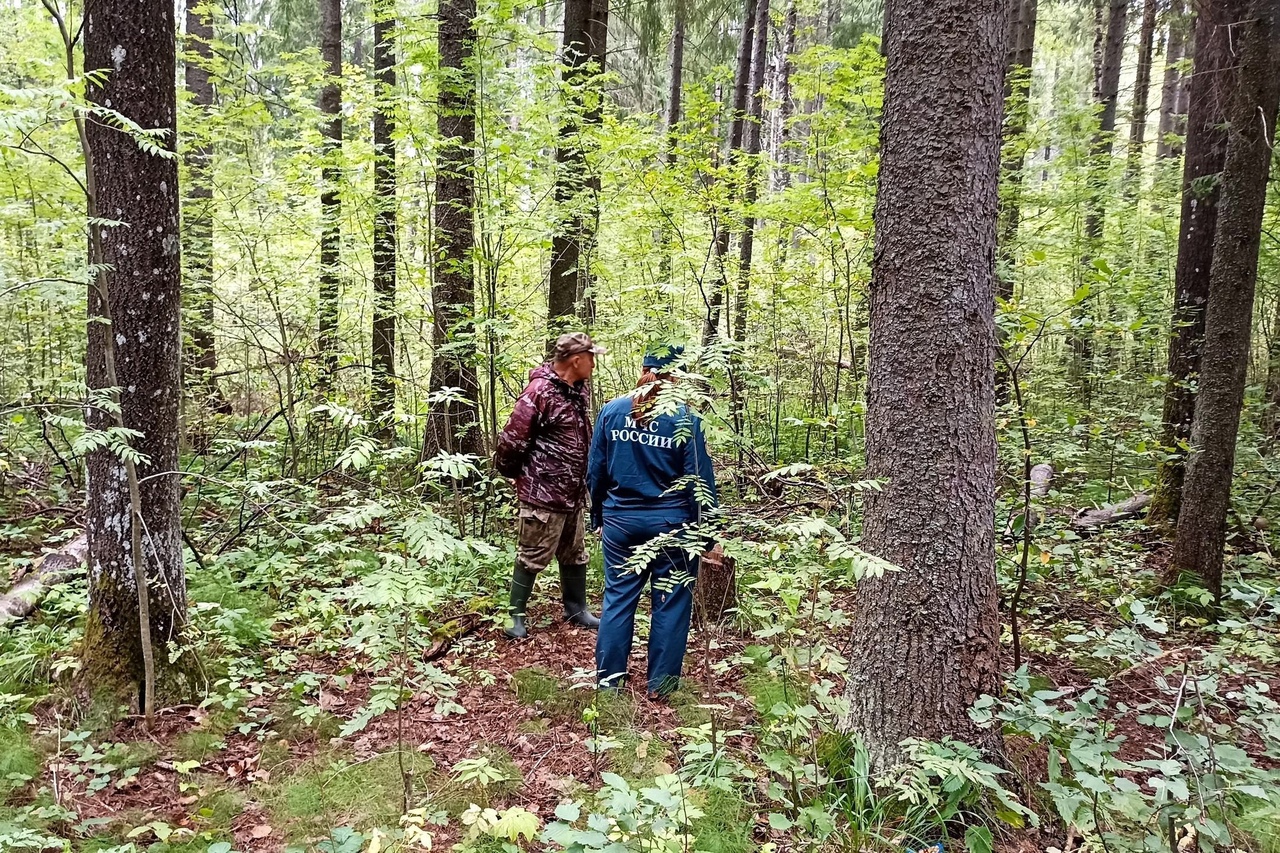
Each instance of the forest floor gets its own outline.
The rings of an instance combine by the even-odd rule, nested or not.
[[[1101,836],[1115,852],[1189,838],[1266,853],[1280,852],[1280,811],[1267,793],[1280,783],[1280,595],[1268,552],[1234,554],[1226,608],[1217,620],[1206,619],[1201,589],[1158,592],[1151,581],[1165,553],[1136,523],[1084,540],[1051,515],[1038,532],[1022,617],[1024,670],[980,709],[1006,731],[1006,773],[945,746],[927,752],[886,791],[858,793],[856,755],[833,727],[844,688],[852,583],[845,570],[819,557],[830,528],[778,523],[740,556],[740,610],[733,623],[693,632],[683,689],[663,704],[637,690],[604,697],[591,689],[595,634],[562,623],[554,577],[541,581],[531,608],[531,637],[518,643],[503,639],[497,614],[510,551],[479,552],[456,576],[420,561],[379,556],[393,527],[355,509],[344,524],[312,524],[288,546],[271,537],[190,571],[195,643],[208,676],[189,703],[163,708],[149,731],[141,718],[87,701],[74,678],[85,589],[81,577],[57,588],[34,618],[0,635],[0,849],[181,853],[416,850],[430,849],[510,853],[517,849],[556,849],[539,835],[573,802],[601,809],[601,792],[624,786],[643,810],[663,800],[662,780],[678,779],[696,806],[677,840],[622,837],[614,814],[601,823],[629,849],[716,853],[917,848],[936,841],[977,852],[1088,848]],[[1016,582],[1017,545],[1004,542],[998,555],[1005,601]],[[631,665],[633,680],[643,684],[646,621],[642,615]],[[12,566],[37,553],[43,534],[9,550]],[[1036,815],[1020,816],[999,805],[1009,795]],[[417,542],[422,529],[407,526],[392,537]],[[992,827],[993,837],[961,830],[977,822]],[[459,623],[471,629],[454,638],[438,628]],[[494,823],[514,814],[527,831]]]

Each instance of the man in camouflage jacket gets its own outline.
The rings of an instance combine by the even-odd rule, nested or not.
[[[519,541],[510,597],[511,624],[504,632],[512,640],[528,636],[525,621],[527,603],[538,574],[555,558],[559,567],[565,618],[571,623],[595,630],[600,622],[586,605],[586,574],[588,559],[584,544],[584,515],[587,508],[586,470],[592,432],[585,383],[594,369],[596,355],[605,352],[584,333],[569,333],[557,339],[552,361],[531,371],[530,379],[497,441],[494,462],[498,473],[514,478],[519,502]]]

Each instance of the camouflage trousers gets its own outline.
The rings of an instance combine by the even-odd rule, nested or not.
[[[560,513],[521,503],[519,507],[519,531],[516,563],[518,567],[530,573],[537,574],[547,567],[554,557],[561,567],[588,564],[588,559],[584,542],[584,508],[568,513]]]

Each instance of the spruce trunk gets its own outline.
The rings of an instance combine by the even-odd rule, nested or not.
[[[1168,351],[1168,375],[1163,402],[1161,443],[1166,449],[1166,457],[1159,463],[1148,521],[1158,526],[1170,525],[1178,518],[1185,470],[1185,453],[1194,414],[1196,377],[1199,372],[1206,308],[1209,298],[1219,199],[1219,177],[1225,162],[1227,139],[1225,128],[1227,106],[1235,77],[1230,24],[1240,19],[1245,7],[1243,0],[1233,0],[1202,9],[1197,20],[1195,70],[1191,83],[1177,260],[1175,268],[1174,303]]]
[[[606,62],[608,0],[565,0],[563,51],[563,82],[569,93],[569,118],[560,126],[555,191],[555,198],[561,219],[553,238],[548,290],[548,346],[575,316],[590,324],[594,317],[593,276],[592,268],[599,214],[599,177],[591,171],[587,148],[593,132],[601,123],[605,93],[598,83]]]
[[[866,428],[867,474],[888,484],[867,498],[863,547],[901,569],[858,581],[848,682],[849,728],[866,742],[876,767],[883,769],[900,757],[903,739],[952,737],[997,753],[1001,749],[998,729],[978,729],[967,713],[975,699],[999,690],[999,620],[994,548],[996,449],[994,406],[994,268],[1004,66],[1008,33],[1007,4],[990,0],[888,0],[887,67],[871,293],[869,395]]]
[[[475,176],[475,91],[474,60],[476,0],[442,0],[438,35],[441,75],[437,129],[441,142],[437,159],[436,194],[434,213],[433,355],[430,382],[432,395],[441,395],[450,387],[463,399],[437,399],[432,402],[423,454],[429,457],[439,452],[481,453],[482,441],[479,417],[479,386],[476,367],[475,314]]]
[[[1198,576],[1219,603],[1222,596],[1223,553],[1237,438],[1248,366],[1263,212],[1272,157],[1272,139],[1280,93],[1280,0],[1251,0],[1233,30],[1233,41],[1238,47],[1238,78],[1229,110],[1230,131],[1221,188],[1210,288],[1212,295],[1206,311],[1204,345],[1186,477],[1172,560],[1173,571]]]

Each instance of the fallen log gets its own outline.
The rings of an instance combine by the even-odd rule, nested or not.
[[[88,549],[87,536],[82,533],[59,550],[46,554],[37,561],[30,572],[24,576],[6,593],[0,595],[0,626],[5,626],[24,618],[33,612],[52,586],[65,579],[73,571],[84,563]]]
[[[1141,492],[1130,497],[1125,500],[1098,508],[1081,510],[1075,516],[1072,521],[1072,527],[1078,530],[1094,530],[1109,524],[1138,517],[1147,507],[1152,499],[1151,493]]]

